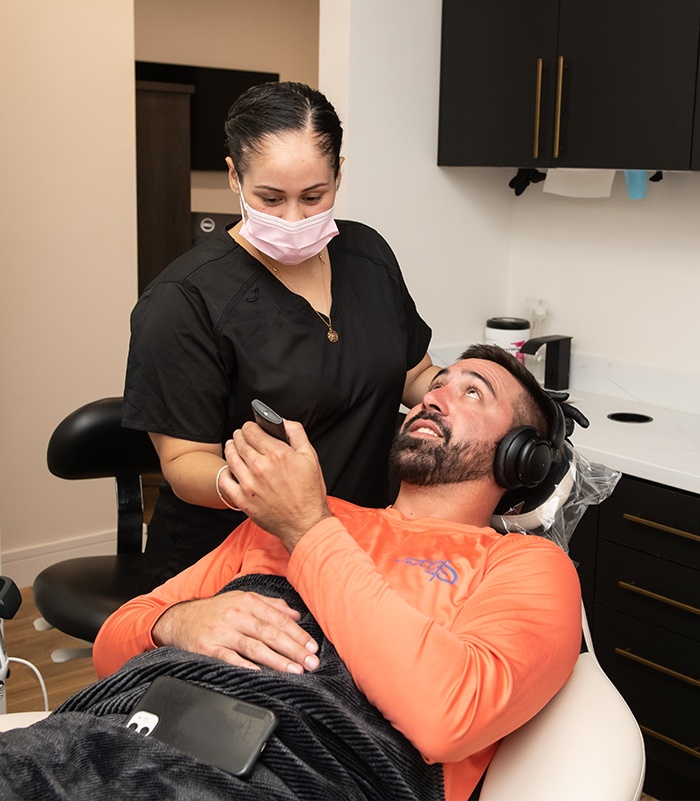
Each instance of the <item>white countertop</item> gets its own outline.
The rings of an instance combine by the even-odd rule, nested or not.
[[[577,425],[571,438],[575,446],[586,458],[627,474],[700,494],[700,415],[575,390],[571,390],[571,401],[590,419],[590,427],[584,430]],[[650,423],[628,423],[611,421],[606,415],[616,412],[629,412],[647,415],[653,418]]]

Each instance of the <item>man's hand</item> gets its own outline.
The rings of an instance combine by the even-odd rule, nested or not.
[[[152,636],[157,646],[169,645],[220,659],[230,664],[256,669],[265,666],[281,671],[300,674],[318,667],[317,644],[298,623],[300,615],[282,599],[266,597],[252,592],[232,591],[209,598],[182,602],[167,609],[153,627]]]
[[[285,420],[289,445],[270,436],[255,423],[245,423],[226,444],[224,454],[235,480],[225,473],[221,476],[220,487],[228,499],[248,515],[257,525],[277,537],[289,552],[310,528],[332,514],[328,508],[325,484],[317,456],[300,423]]]

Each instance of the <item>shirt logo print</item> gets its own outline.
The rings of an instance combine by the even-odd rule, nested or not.
[[[458,574],[454,567],[451,565],[449,560],[435,560],[407,557],[408,558],[394,560],[397,562],[422,568],[424,572],[428,574],[431,582],[435,579],[445,583],[456,584],[458,579]]]

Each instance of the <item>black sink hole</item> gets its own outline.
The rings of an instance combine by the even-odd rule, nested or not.
[[[647,415],[637,413],[623,412],[615,412],[607,415],[608,419],[618,422],[631,423],[648,423],[653,421],[653,418]]]

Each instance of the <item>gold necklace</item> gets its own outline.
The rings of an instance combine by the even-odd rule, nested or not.
[[[321,265],[322,279],[324,287],[324,294],[329,307],[328,319],[312,306],[314,312],[324,324],[327,328],[327,338],[329,342],[334,343],[338,342],[339,338],[339,333],[332,327],[331,312],[331,304],[325,277],[325,261],[320,251],[318,257]],[[263,264],[269,268],[273,274],[295,294],[300,295],[289,282],[281,274],[275,265],[269,261],[266,255],[258,249],[256,249]]]

